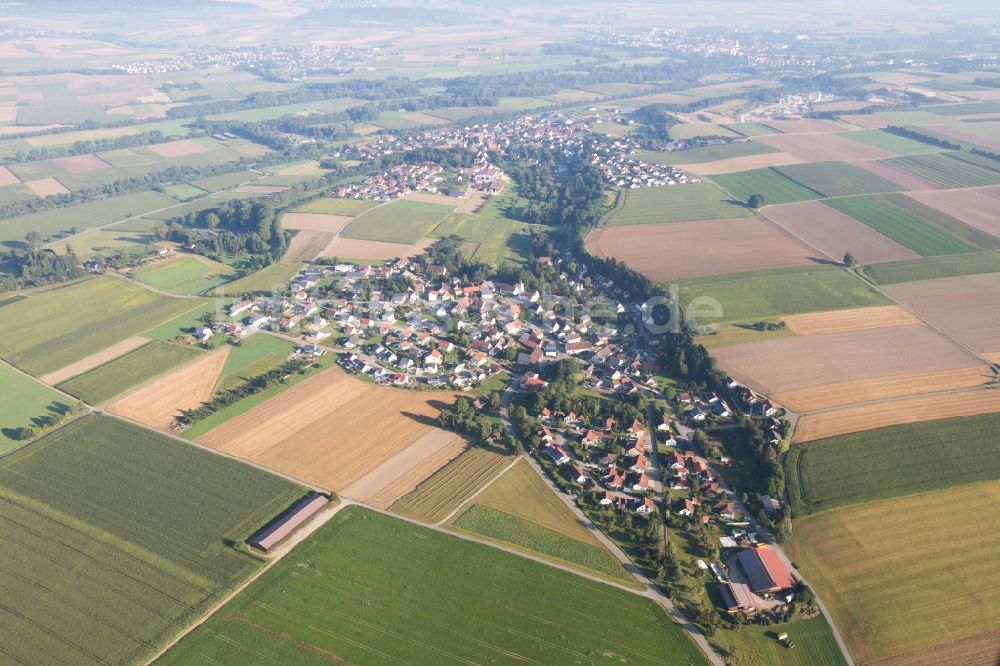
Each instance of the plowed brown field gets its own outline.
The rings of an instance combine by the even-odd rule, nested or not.
[[[906,195],[926,205],[945,213],[989,234],[1000,237],[1000,190],[1000,186],[988,186],[990,187],[956,190],[943,190],[932,192],[910,192]]]
[[[918,319],[898,305],[890,305],[802,314],[786,316],[782,318],[787,327],[796,335],[810,335],[823,333],[844,332],[919,323]]]
[[[324,488],[340,492],[402,452],[432,430],[441,406],[452,403],[458,394],[446,392],[418,392],[376,386],[349,376],[337,367],[308,379],[198,438],[198,443],[254,462]],[[399,459],[412,467],[420,464],[415,455]],[[425,441],[414,453],[429,450]]]
[[[221,349],[204,357],[145,386],[108,406],[110,412],[162,430],[169,430],[175,419],[185,409],[192,409],[209,400],[213,394],[231,348],[227,345]]]

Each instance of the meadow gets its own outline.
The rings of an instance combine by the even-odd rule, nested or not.
[[[393,512],[428,523],[437,523],[444,519],[484,485],[492,480],[511,460],[507,457],[482,448],[470,448],[423,482],[412,492],[401,498],[390,507]]]
[[[224,365],[216,390],[223,390],[236,387],[251,377],[262,374],[284,362],[294,349],[295,345],[287,340],[268,335],[254,335],[247,338],[237,345],[233,345]]]
[[[356,507],[347,507],[162,658],[164,665],[206,662],[243,663],[264,651],[290,663],[316,655],[352,662],[389,661],[416,664],[505,661],[532,661],[549,664],[612,663],[691,665],[706,663],[703,656],[669,617],[651,600],[479,544],[469,542]]]
[[[691,149],[675,151],[641,152],[635,156],[639,159],[658,164],[696,164],[731,158],[778,152],[776,149],[759,142],[742,141],[731,143],[696,147]]]
[[[241,463],[214,455],[109,417],[90,416],[70,424],[0,462],[0,536],[4,543],[4,603],[0,616],[11,638],[3,646],[8,658],[29,663],[142,663],[263,564],[240,543],[305,493],[305,489]]]
[[[863,266],[860,271],[878,285],[883,285],[983,273],[1000,272],[1000,252],[978,252],[952,256],[932,257],[888,262]]]
[[[356,216],[377,206],[375,202],[364,200],[325,197],[316,199],[296,208],[294,212],[315,213]]]
[[[1000,250],[1000,239],[984,229],[979,228],[925,203],[914,196],[894,193],[882,195],[884,200],[899,208],[903,209],[917,216],[973,245],[985,250]],[[964,191],[959,194],[971,206],[975,206],[977,202],[969,200],[968,191]],[[920,198],[926,196],[921,193]],[[979,190],[974,193],[979,195]]]
[[[836,197],[897,191],[901,189],[898,185],[878,176],[871,172],[844,162],[830,161],[772,167],[776,172],[806,188],[819,193],[825,197]]]
[[[178,345],[160,341],[152,341],[137,349],[59,384],[58,388],[92,405],[100,405],[128,390],[157,377],[198,356],[200,349]]]
[[[784,548],[827,605],[856,662],[867,663],[898,656],[898,663],[993,663],[995,655],[981,662],[966,661],[971,651],[964,651],[958,661],[910,659],[907,654],[979,635],[986,641],[1000,622],[1000,570],[995,565],[995,555],[1000,549],[1000,525],[995,507],[1000,500],[1000,481],[960,485],[942,490],[835,510],[795,521],[793,537]]]
[[[453,213],[430,232],[431,238],[441,238],[453,234],[462,237],[466,249],[468,258],[498,267],[507,264],[521,264],[529,253],[531,246],[531,231],[538,226],[503,218],[495,218]]]
[[[684,280],[679,283],[681,304],[685,307],[695,298],[704,296],[715,299],[722,307],[723,315],[721,319],[706,319],[702,324],[710,324],[731,321],[757,321],[780,315],[889,304],[888,300],[842,269],[828,264],[802,267],[789,267]]]
[[[14,365],[36,376],[54,371],[202,305],[202,301],[194,299],[173,299],[157,295],[125,281],[108,277],[99,277],[45,292],[5,307],[4,316],[0,321],[0,356]]]
[[[858,131],[845,132],[840,135],[846,138],[885,149],[902,156],[941,152],[945,149],[933,145],[901,136],[879,129],[871,129]]]
[[[738,200],[745,201],[754,193],[763,195],[766,204],[773,204],[790,203],[821,198],[823,195],[788,178],[774,168],[770,167],[728,174],[721,174],[712,176],[712,180]]]
[[[884,160],[886,164],[901,167],[931,181],[948,188],[986,186],[1000,183],[1000,171],[996,171],[956,158],[949,153],[933,153],[935,154],[917,155]]]
[[[55,415],[69,410],[71,401],[36,381],[19,373],[6,365],[0,363],[0,456],[19,446],[19,441],[15,436],[16,429],[34,425],[34,418]]]
[[[340,233],[343,238],[413,244],[425,237],[455,209],[452,207],[429,203],[410,201],[403,199],[371,210],[358,217]]]
[[[752,211],[741,204],[728,198],[725,193],[710,183],[703,183],[619,190],[615,207],[602,221],[602,226],[618,226],[722,218],[748,217],[753,215]]]
[[[759,666],[764,663],[770,666],[839,666],[845,663],[831,630],[822,616],[809,619],[796,618],[788,622],[767,625],[745,624],[737,631],[718,632],[712,639],[713,644],[720,645],[729,651],[726,662],[733,666]],[[780,633],[787,633],[795,645],[794,649],[785,648],[776,640]]]
[[[923,256],[949,255],[977,251],[977,247],[922,218],[910,210],[896,205],[885,198],[877,196],[859,196],[825,200],[824,203],[856,219],[903,246],[911,249]]]
[[[303,266],[303,263],[273,263],[263,269],[219,286],[209,292],[214,295],[228,295],[235,296],[246,293],[261,294],[270,294],[277,288],[284,288]]]
[[[193,255],[184,255],[165,262],[153,262],[131,272],[140,281],[157,289],[183,295],[197,294],[217,286],[231,278],[233,271],[231,267],[204,257]]]
[[[451,523],[453,527],[556,560],[573,565],[586,571],[634,585],[634,579],[611,553],[601,546],[585,543],[511,514],[478,504],[474,504]]]
[[[840,507],[924,492],[961,484],[1000,478],[1000,469],[984,462],[1000,457],[1000,441],[994,436],[1000,424],[1000,414],[978,415],[907,424],[848,434],[792,446],[784,462],[789,496],[794,515],[800,517]]]
[[[727,128],[723,125],[719,124],[709,124],[697,123],[689,124],[680,123],[671,126],[668,131],[670,138],[674,140],[683,140],[701,137],[718,136],[730,138],[737,138],[742,135]]]

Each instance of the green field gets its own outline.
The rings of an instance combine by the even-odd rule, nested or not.
[[[744,136],[749,137],[771,135],[777,133],[773,129],[764,125],[753,123],[730,123],[722,126]]]
[[[723,308],[723,319],[703,321],[705,325],[727,322],[758,321],[781,315],[890,304],[890,301],[841,268],[827,265],[823,266],[790,267],[721,275],[680,281],[680,303],[685,307],[695,298],[704,296],[716,299]]]
[[[868,171],[847,163],[832,161],[773,167],[773,170],[804,187],[819,193],[825,197],[835,197],[898,191],[904,188]],[[770,201],[765,194],[765,199]]]
[[[40,375],[54,371],[160,324],[202,305],[204,301],[192,299],[172,299],[154,294],[143,288],[118,279],[102,277],[44,292],[4,308],[4,315],[0,320],[0,357],[31,374]]]
[[[286,287],[288,282],[294,277],[303,266],[303,263],[274,263],[260,270],[215,288],[211,293],[215,295],[228,295],[235,296],[246,293],[269,294],[277,289]]]
[[[143,663],[263,564],[242,542],[301,496],[304,489],[265,472],[110,417],[92,416],[74,422],[0,462],[0,539],[4,544],[3,588],[4,600],[0,613],[5,630],[4,655],[14,663]]]
[[[468,248],[468,258],[498,267],[507,264],[521,264],[530,253],[531,245],[531,230],[539,226],[502,218],[493,218],[457,213],[452,213],[429,234],[431,238],[441,238],[453,234],[462,237]]]
[[[995,436],[1000,424],[1000,414],[985,414],[893,426],[813,441],[793,446],[786,457],[785,464],[789,498],[795,516],[799,517],[839,507],[929,491],[970,482],[1000,479],[1000,466],[987,464],[1000,456],[1000,440]]]
[[[764,196],[765,204],[774,204],[789,203],[817,199],[823,197],[820,193],[794,182],[773,168],[761,168],[736,173],[715,175],[711,177],[715,182],[739,201],[745,201],[753,194],[758,193]]]
[[[138,254],[144,253],[155,239],[152,233],[142,231],[121,229],[117,225],[101,229],[94,229],[86,231],[79,235],[53,243],[50,247],[57,254],[65,254],[70,246],[79,259],[85,259],[97,256],[108,256],[117,254],[123,250]]]
[[[729,129],[725,126],[720,124],[687,124],[680,123],[671,126],[668,132],[671,139],[678,140],[692,139],[699,137],[718,136],[732,138],[739,138],[741,134]]]
[[[180,201],[185,201],[203,196],[207,194],[205,190],[186,183],[181,183],[164,187],[162,192]]]
[[[509,458],[482,448],[472,448],[467,450],[418,486],[415,490],[398,500],[391,508],[393,512],[429,523],[437,523],[445,518],[485,484],[491,480],[510,462]]]
[[[410,201],[403,199],[368,211],[352,222],[342,231],[341,237],[348,238],[403,243],[410,244],[415,243],[425,237],[454,210],[454,207],[422,202]]]
[[[603,226],[618,226],[707,219],[749,217],[754,213],[740,202],[731,200],[725,193],[710,183],[703,183],[619,190],[616,206],[602,221]]]
[[[92,405],[101,405],[124,392],[157,377],[198,356],[201,352],[196,348],[182,346],[160,341],[153,341],[100,366],[59,384],[58,388]]]
[[[296,346],[287,340],[269,335],[258,334],[248,337],[238,345],[233,345],[223,369],[217,385],[217,391],[233,388],[244,383],[247,378],[262,374],[280,365],[284,362]]]
[[[663,666],[705,664],[704,657],[660,607],[651,600],[476,543],[472,543],[356,507],[346,508],[164,657],[164,665],[194,663],[246,663],[262,653],[274,656],[282,663],[298,663],[321,654],[321,660],[356,663],[389,662],[413,664],[527,662],[550,664],[658,664]]]
[[[882,197],[894,206],[903,209],[960,238],[980,248],[988,250],[1000,250],[1000,238],[981,230],[903,194],[889,193]]]
[[[34,421],[38,417],[58,415],[70,410],[71,401],[51,390],[37,381],[25,376],[6,365],[0,363],[0,456],[17,446],[19,442],[14,433],[18,428],[36,425]]]
[[[877,196],[859,196],[825,200],[825,204],[856,219],[903,246],[911,249],[923,256],[949,255],[976,251],[980,249],[971,244],[918,216],[913,211],[896,205],[885,198]]]
[[[585,543],[519,517],[474,503],[452,523],[454,527],[478,535],[579,567],[584,570],[624,582],[633,583],[633,578],[610,552],[601,546]]]
[[[215,287],[231,278],[234,270],[230,267],[203,257],[182,254],[175,259],[166,261],[156,261],[133,270],[132,273],[138,280],[155,288],[172,293],[185,295],[201,293]]]
[[[639,159],[660,164],[697,164],[737,157],[778,152],[778,150],[760,142],[742,141],[739,142],[698,147],[686,150],[675,151],[641,152],[635,156]]]
[[[863,266],[860,270],[875,283],[881,285],[974,274],[1000,272],[1000,252],[979,252],[953,256],[932,257],[888,262]]]
[[[164,195],[150,191],[109,198],[65,208],[57,208],[21,216],[0,220],[0,241],[23,241],[28,231],[37,231],[46,237],[66,232],[75,227],[81,230],[110,223],[128,217],[176,204],[174,200]]]
[[[788,622],[767,625],[745,624],[737,631],[718,632],[712,639],[713,644],[721,645],[728,650],[727,663],[733,666],[839,666],[845,663],[830,627],[822,616],[809,619],[794,619]],[[777,635],[785,632],[795,644],[795,649],[784,648],[777,640]]]
[[[1000,183],[1000,171],[995,171],[954,157],[949,153],[934,153],[936,154],[918,155],[882,160],[887,164],[904,168],[920,176],[947,188],[970,187],[992,185]]]
[[[224,189],[233,187],[259,178],[261,174],[251,171],[235,171],[192,181],[191,185],[207,192],[215,192]]]
[[[839,136],[870,145],[876,146],[896,153],[901,156],[943,152],[944,149],[930,144],[900,136],[884,130],[876,129],[842,132]]]

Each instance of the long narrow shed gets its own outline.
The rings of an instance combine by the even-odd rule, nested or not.
[[[248,544],[265,552],[269,551],[320,510],[329,503],[329,499],[321,494],[313,494],[303,499],[277,520],[256,534],[248,540]]]

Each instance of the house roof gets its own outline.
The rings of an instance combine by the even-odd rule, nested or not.
[[[754,602],[750,588],[746,584],[738,583],[724,583],[721,588],[723,599],[728,610],[739,610],[753,608]]]

